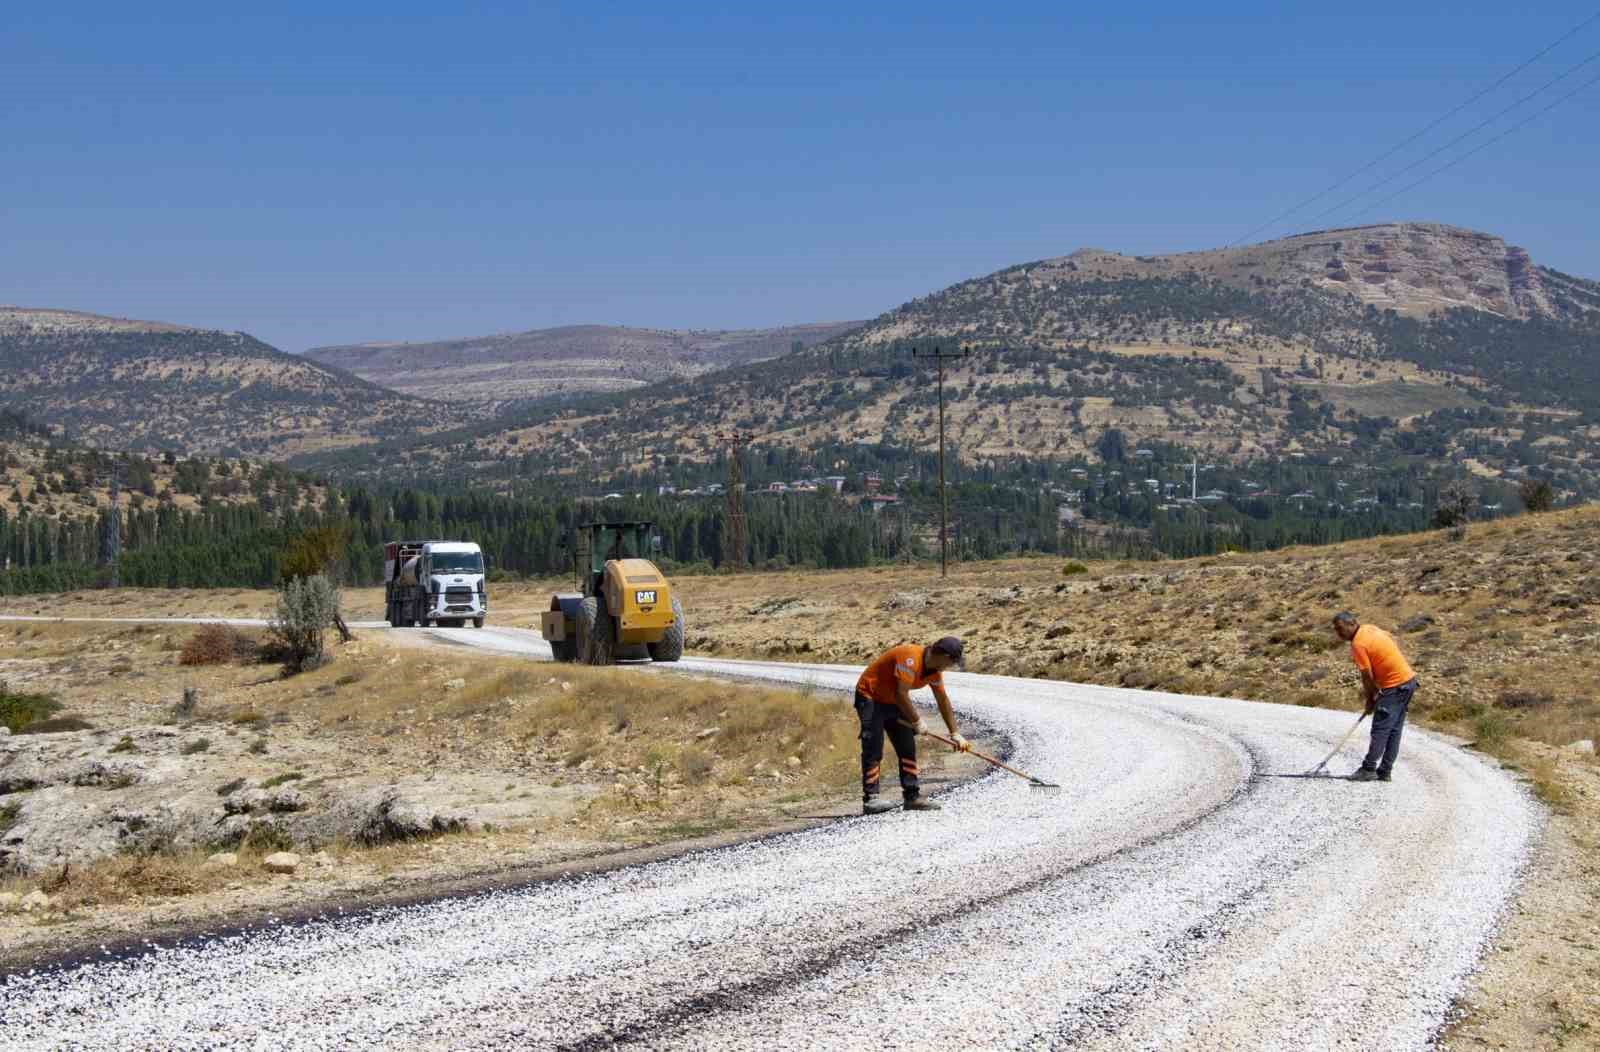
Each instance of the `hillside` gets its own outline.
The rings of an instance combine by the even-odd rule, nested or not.
[[[564,327],[433,342],[379,343],[312,348],[304,354],[308,359],[347,371],[384,387],[422,397],[469,402],[497,403],[565,394],[628,390],[664,380],[690,377],[721,368],[768,359],[825,341],[863,323],[835,322],[750,330],[670,330],[591,325]]]
[[[764,363],[535,410],[417,445],[412,470],[482,474],[584,472],[615,475],[720,456],[716,431],[737,428],[754,434],[754,446],[831,453],[865,446],[927,449],[938,424],[932,368],[909,355],[913,346],[971,347],[971,357],[951,364],[946,379],[951,445],[967,465],[1098,457],[1102,438],[1114,429],[1140,445],[1167,443],[1238,461],[1296,453],[1419,455],[1434,463],[1473,461],[1488,475],[1516,467],[1588,473],[1600,449],[1600,285],[1541,268],[1496,237],[1450,227],[1412,224],[1317,233],[1242,249],[1161,257],[1128,257],[1095,249],[1011,268],[919,298],[823,344]],[[386,471],[407,459],[389,455]],[[339,465],[363,471],[359,458]]]
[[[33,420],[64,432],[81,443],[102,448],[286,456],[382,439],[410,438],[464,418],[460,411],[399,396],[341,371],[279,351],[243,333],[190,328],[164,323],[107,318],[78,312],[0,307],[0,405],[25,410]]]

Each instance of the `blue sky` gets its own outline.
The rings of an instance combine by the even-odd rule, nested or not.
[[[15,4],[0,28],[0,301],[246,330],[287,350],[358,340],[438,338],[581,322],[720,328],[868,316],[966,277],[1090,245],[1146,254],[1222,246],[1358,167],[1595,14],[1595,0],[1519,10],[1500,3],[1002,5],[811,3],[787,11],[762,5],[287,3],[247,16],[219,4]],[[1599,278],[1600,85],[1463,165],[1357,221],[1424,218],[1494,231],[1556,268]],[[1357,211],[1304,221],[1600,50],[1600,21],[1387,164],[1260,237],[1337,225]],[[1549,93],[1550,99],[1600,73],[1599,60]]]

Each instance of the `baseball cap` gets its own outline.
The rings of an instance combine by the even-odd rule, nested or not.
[[[944,654],[955,660],[958,665],[963,665],[963,645],[961,639],[953,636],[948,636],[940,639],[932,645],[932,649]]]

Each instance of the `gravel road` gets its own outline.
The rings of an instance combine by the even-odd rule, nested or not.
[[[1010,737],[1014,763],[1066,788],[1048,794],[1009,776],[989,776],[946,794],[942,813],[891,813],[598,875],[396,910],[376,911],[41,973],[0,977],[0,1048],[594,1048],[769,1049],[796,1048],[1427,1049],[1505,909],[1539,826],[1539,810],[1495,765],[1427,733],[1409,730],[1394,784],[1276,777],[1310,769],[1350,727],[1349,713],[955,673],[947,678],[958,709]],[[858,669],[685,658],[680,669],[849,689]],[[436,639],[547,658],[549,649],[531,632],[493,628],[432,631]],[[1346,773],[1358,760],[1355,742],[1329,767]]]

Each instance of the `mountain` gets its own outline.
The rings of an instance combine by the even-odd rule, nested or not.
[[[1493,235],[1436,224],[1390,224],[1305,234],[1249,247],[1163,256],[1129,256],[1096,248],[1009,268],[918,298],[821,344],[768,361],[522,412],[386,454],[383,467],[479,477],[580,471],[602,477],[647,472],[720,457],[719,430],[748,430],[757,447],[819,452],[839,463],[865,447],[931,448],[937,428],[935,376],[911,347],[972,351],[946,372],[947,435],[963,463],[1098,459],[1109,431],[1141,445],[1167,443],[1238,460],[1320,451],[1474,462],[1487,471],[1561,461],[1575,472],[1600,459],[1600,284],[1547,269]],[[357,456],[336,466],[368,471]]]
[[[84,444],[108,449],[181,450],[193,453],[246,453],[282,457],[385,439],[409,438],[472,418],[458,409],[395,394],[337,369],[279,351],[245,334],[99,316],[75,311],[0,307],[0,405],[26,411],[33,421],[62,430]]]
[[[340,369],[393,390],[428,398],[495,404],[562,394],[636,389],[663,380],[687,378],[721,368],[768,359],[826,341],[863,323],[832,322],[747,330],[675,330],[583,325],[433,342],[381,343],[319,347],[304,352],[307,359]]]

